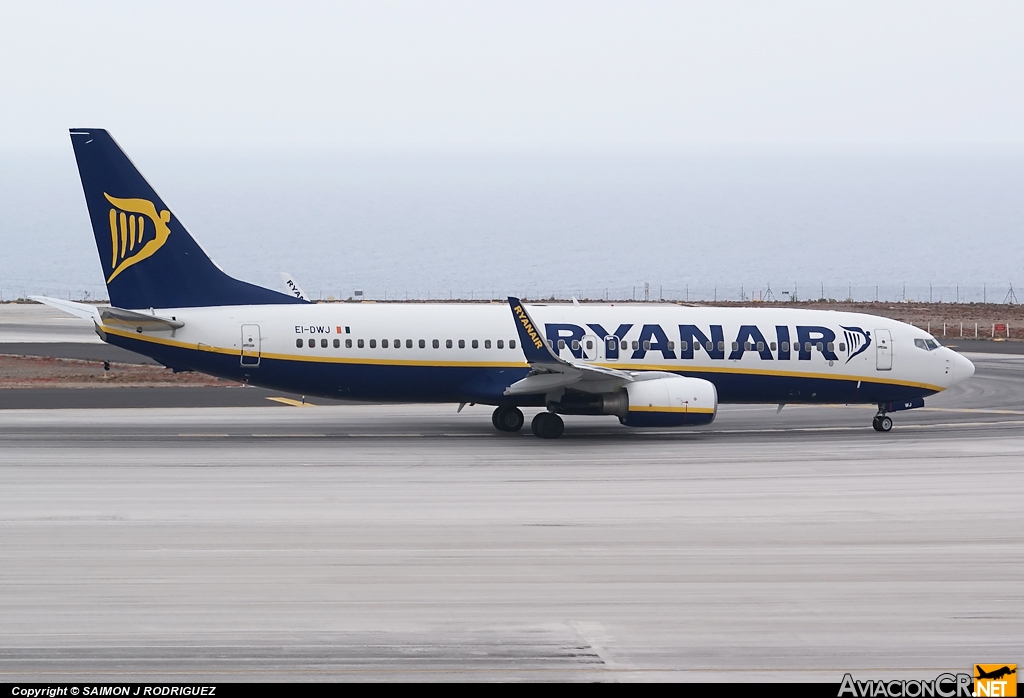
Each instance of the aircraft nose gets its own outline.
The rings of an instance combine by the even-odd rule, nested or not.
[[[975,371],[975,366],[970,360],[958,353],[954,352],[955,357],[954,362],[954,377],[957,382],[965,380],[974,375]]]

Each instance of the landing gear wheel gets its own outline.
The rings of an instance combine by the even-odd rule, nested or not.
[[[887,416],[882,416],[877,419],[877,425],[876,429],[881,432],[889,432],[892,428],[893,424],[891,419]]]
[[[872,426],[875,431],[881,431],[880,424],[879,426],[880,417],[881,416],[877,415],[873,418],[872,422]]]
[[[493,411],[492,418],[492,423],[494,427],[500,431],[513,433],[519,431],[522,427],[524,423],[524,415],[519,409],[513,406],[500,406]]]
[[[552,439],[560,438],[564,430],[564,422],[558,415],[550,412],[541,412],[536,415],[532,421],[531,428],[534,434],[539,438]]]

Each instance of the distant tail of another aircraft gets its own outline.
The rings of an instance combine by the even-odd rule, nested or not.
[[[107,131],[100,129],[72,129],[70,133],[111,304],[126,309],[197,307],[209,306],[302,303],[300,299],[238,280],[227,275],[210,259],[135,167]]]

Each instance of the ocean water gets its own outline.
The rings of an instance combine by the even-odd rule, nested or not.
[[[192,234],[224,269],[239,278],[280,289],[279,271],[289,271],[311,296],[348,298],[361,289],[367,298],[499,298],[512,293],[528,297],[639,298],[650,298],[729,299],[790,296],[898,300],[1003,300],[1011,284],[1024,284],[1024,153],[876,153],[696,152],[655,155],[535,154],[283,154],[137,151],[128,146],[133,160]],[[50,152],[0,154],[0,293],[4,299],[39,293],[69,297],[106,297],[71,148]]]

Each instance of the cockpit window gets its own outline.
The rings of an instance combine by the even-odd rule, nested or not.
[[[923,349],[927,351],[931,351],[936,349],[940,347],[937,341],[932,338],[926,339],[915,339],[914,343],[916,347]]]

